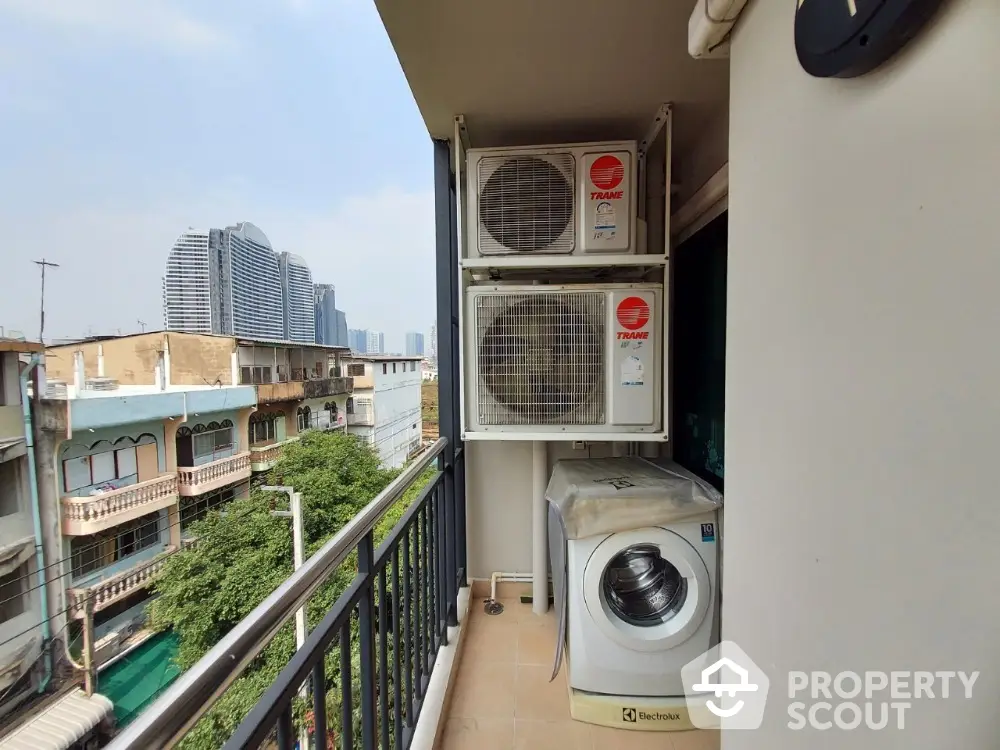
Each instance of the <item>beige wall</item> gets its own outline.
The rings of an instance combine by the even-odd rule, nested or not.
[[[235,344],[233,339],[222,337],[169,333],[168,337],[170,356],[170,385],[213,385],[217,381],[223,385],[233,385],[232,372],[232,356]]]
[[[726,560],[723,635],[734,640],[772,674],[771,691],[786,691],[778,676],[790,670],[982,670],[974,698],[914,702],[904,734],[788,731],[782,720],[786,706],[771,701],[765,729],[726,734],[723,750],[995,748],[995,697],[1000,687],[1000,603],[994,591],[1000,564],[1000,523],[995,480],[1000,359],[994,333],[1000,328],[1000,260],[996,236],[1000,106],[1000,5],[994,0],[954,0],[901,56],[870,76],[850,81],[818,81],[801,72],[793,51],[792,2],[755,0],[738,26],[732,50],[730,134],[730,230],[726,420]]]

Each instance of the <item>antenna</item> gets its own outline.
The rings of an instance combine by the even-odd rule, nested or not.
[[[40,313],[40,325],[39,342],[44,344],[45,306],[45,279],[46,267],[58,268],[59,264],[43,259],[32,261],[41,268],[41,290]]]
[[[144,333],[147,324],[144,321],[138,320],[137,321],[141,328],[141,332]]]

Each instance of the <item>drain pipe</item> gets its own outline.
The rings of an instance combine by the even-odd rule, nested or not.
[[[532,444],[532,544],[532,612],[537,615],[544,615],[548,609],[548,567],[547,526],[547,506],[545,495],[548,480],[547,453],[547,442],[535,440]]]
[[[42,621],[41,625],[44,656],[44,675],[37,692],[42,693],[47,689],[52,677],[52,656],[50,646],[51,631],[50,627],[48,598],[43,546],[44,542],[40,510],[34,449],[33,427],[27,386],[29,377],[41,362],[40,355],[33,353],[28,365],[20,375],[20,394],[24,421],[32,515],[35,539],[37,575],[39,579],[39,596]],[[35,397],[40,400],[42,394],[34,393]]]

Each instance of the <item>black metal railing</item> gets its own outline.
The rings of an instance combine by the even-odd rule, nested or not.
[[[450,589],[443,554],[447,521],[444,475],[439,469],[376,551],[370,531],[357,547],[357,572],[349,588],[343,593],[227,743],[223,750],[259,748],[273,738],[279,750],[291,750],[305,727],[314,748],[408,748],[426,692],[439,648],[447,643],[448,614],[456,603],[447,599]]]
[[[229,739],[224,748],[293,748],[297,738],[308,733],[311,748],[407,748],[412,739],[439,649],[447,643],[448,627],[457,624],[457,592],[465,584],[464,459],[463,450],[452,451],[446,438],[440,438],[406,466],[405,471],[258,606],[111,743],[108,750],[170,748],[182,739],[307,600],[344,565],[355,566],[354,578]],[[431,478],[376,550],[373,536],[377,524],[414,483],[433,466]]]

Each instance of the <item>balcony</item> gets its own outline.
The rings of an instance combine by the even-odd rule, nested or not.
[[[6,405],[0,406],[0,444],[11,440],[22,439],[25,437],[25,426],[22,408],[19,404],[14,405]]]
[[[347,413],[347,426],[374,426],[375,422],[374,412],[370,410],[363,411],[359,410],[354,413]]]
[[[330,377],[286,382],[257,384],[258,403],[270,403],[337,396],[352,393],[354,386],[353,378],[347,377]]]
[[[67,589],[67,593],[69,616],[73,619],[83,619],[85,602],[89,598],[92,602],[92,612],[98,612],[120,600],[151,584],[169,556],[176,550],[173,546],[167,545],[162,552],[148,559],[140,558],[135,565],[121,572],[88,586]]]
[[[65,535],[75,536],[92,534],[176,504],[179,496],[177,475],[165,474],[156,478],[96,495],[81,497],[62,497],[62,530]]]
[[[432,721],[441,708],[432,681],[446,681],[456,648],[452,643],[459,620],[458,588],[464,584],[464,502],[453,478],[464,470],[461,450],[454,458],[444,437],[418,456],[393,482],[269,596],[199,662],[184,674],[149,708],[112,741],[111,750],[172,746],[209,708],[231,682],[293,616],[300,603],[349,560],[357,567],[354,579],[234,733],[225,748],[293,747],[297,735],[309,731],[312,747],[409,747],[417,732],[418,718],[426,714]],[[440,457],[446,469],[437,471],[376,550],[373,531],[384,516]],[[360,653],[360,661],[353,664],[346,649],[337,672],[328,671],[328,653],[343,645]],[[310,685],[312,711],[292,713],[302,683]],[[343,716],[349,717],[346,733],[338,728]]]
[[[259,472],[268,470],[274,466],[280,456],[284,446],[298,441],[300,438],[296,436],[279,442],[251,446],[250,453],[251,468],[253,472]]]
[[[194,467],[179,467],[177,471],[179,494],[186,497],[199,495],[216,489],[248,479],[251,475],[251,450],[242,453],[224,458],[202,465]]]

